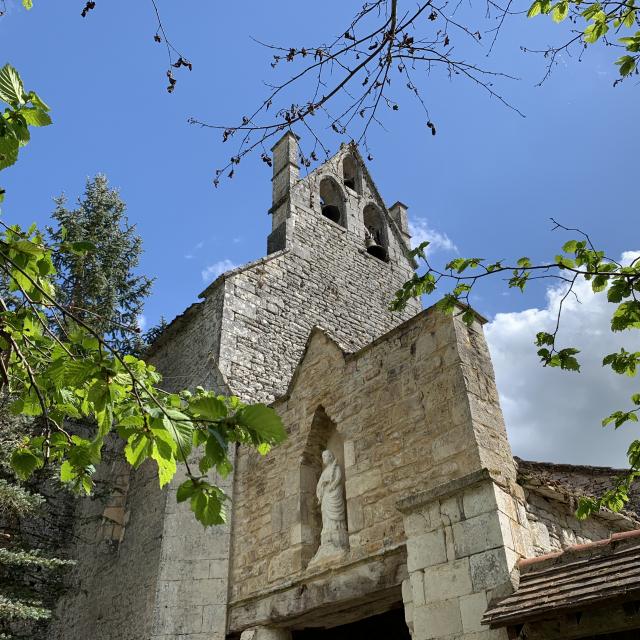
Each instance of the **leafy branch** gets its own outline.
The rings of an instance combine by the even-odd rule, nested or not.
[[[561,0],[554,2],[550,0],[534,0],[526,14],[530,18],[540,15],[550,15],[555,23],[559,23],[568,20],[573,26],[570,38],[560,46],[534,52],[543,54],[549,60],[546,73],[541,82],[548,77],[559,54],[577,46],[583,51],[600,40],[607,45],[626,49],[626,53],[617,59],[615,63],[618,67],[620,76],[614,85],[637,72],[638,62],[640,58],[640,26],[639,7],[634,0],[605,0],[601,1]],[[611,33],[615,33],[618,44],[610,41],[606,36]],[[636,33],[630,32],[634,28]]]
[[[640,256],[626,266],[608,257],[603,251],[596,249],[588,235],[577,229],[570,229],[552,219],[555,229],[579,234],[578,239],[571,239],[563,245],[562,252],[549,261],[535,264],[527,257],[522,257],[510,265],[502,260],[492,262],[483,258],[456,258],[440,269],[432,265],[426,254],[429,242],[424,242],[411,252],[413,257],[422,261],[425,267],[423,274],[416,274],[399,289],[389,308],[395,311],[404,309],[410,299],[424,295],[430,295],[444,288],[445,292],[436,305],[442,312],[459,315],[469,325],[474,319],[470,298],[480,281],[500,274],[509,274],[507,286],[524,292],[530,281],[544,278],[558,281],[564,288],[558,307],[555,327],[552,332],[540,331],[536,336],[537,353],[543,366],[555,367],[569,371],[579,372],[578,349],[572,346],[561,347],[558,338],[565,300],[571,295],[575,295],[575,285],[579,280],[589,281],[593,293],[605,295],[608,301],[616,305],[611,317],[610,326],[612,332],[640,330]],[[640,475],[640,440],[634,440],[628,450],[629,472],[619,479],[615,487],[598,498],[582,498],[579,504],[577,515],[583,518],[605,507],[617,512],[629,501],[629,488]],[[640,352],[630,352],[622,348],[617,352],[605,354],[602,363],[618,374],[634,377],[640,367]],[[640,411],[640,392],[631,396],[629,409],[616,411],[602,420],[602,427],[612,424],[616,429],[629,422],[637,422]]]

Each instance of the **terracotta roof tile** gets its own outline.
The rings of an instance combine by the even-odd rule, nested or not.
[[[588,606],[596,606],[613,601],[621,601],[640,597],[640,530],[614,534],[608,539],[592,543],[574,546],[562,552],[521,560],[518,565],[521,574],[519,587],[514,593],[489,607],[483,618],[483,623],[495,628],[553,617],[563,612],[580,610]]]

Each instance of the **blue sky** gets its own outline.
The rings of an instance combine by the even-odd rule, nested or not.
[[[239,264],[264,255],[270,224],[270,171],[257,156],[243,162],[235,178],[214,190],[213,173],[235,150],[221,143],[219,133],[187,125],[189,115],[211,122],[234,122],[264,97],[264,81],[273,78],[269,54],[249,37],[290,46],[308,45],[340,33],[359,3],[333,0],[324,3],[274,2],[158,2],[171,41],[194,63],[194,71],[178,70],[175,94],[166,93],[166,52],[153,39],[155,20],[150,1],[101,0],[85,20],[79,16],[84,2],[77,0],[55,3],[36,0],[34,10],[25,13],[17,0],[7,0],[7,14],[0,19],[0,58],[18,67],[28,89],[36,89],[51,106],[55,125],[36,132],[17,165],[3,173],[5,220],[45,223],[52,209],[52,197],[64,191],[72,201],[81,193],[86,177],[103,171],[121,191],[131,221],[137,224],[146,249],[140,269],[157,280],[144,314],[151,325],[163,314],[169,320],[191,303],[214,275],[216,264]],[[507,22],[491,55],[487,58],[489,36],[473,47],[461,41],[459,52],[490,68],[518,76],[520,80],[498,82],[499,91],[527,116],[523,118],[471,84],[436,73],[424,78],[423,92],[439,134],[431,136],[422,113],[406,94],[398,93],[401,109],[385,116],[386,130],[376,129],[369,138],[374,160],[369,167],[388,205],[399,199],[409,205],[414,222],[447,236],[460,255],[505,258],[527,255],[535,260],[554,255],[566,237],[550,232],[549,216],[586,230],[613,256],[640,248],[636,190],[631,178],[640,145],[640,130],[637,126],[638,82],[627,82],[613,89],[617,52],[595,46],[581,61],[565,55],[543,87],[535,86],[546,70],[543,58],[520,50],[560,42],[567,29],[541,17],[531,21],[516,15]],[[501,282],[485,287],[475,305],[487,316],[547,305],[542,285],[525,297],[505,292]],[[471,9],[465,18],[482,30],[491,25],[481,20]],[[434,260],[448,260],[456,251],[450,248],[434,252]]]

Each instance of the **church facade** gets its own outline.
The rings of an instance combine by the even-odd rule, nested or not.
[[[393,294],[413,273],[406,205],[385,206],[355,146],[348,145],[306,177],[299,176],[297,139],[289,132],[273,148],[272,228],[265,258],[221,275],[161,336],[150,353],[170,390],[201,385],[250,401],[271,402],[287,427],[288,439],[264,458],[241,447],[234,452],[234,474],[219,482],[233,499],[227,525],[204,530],[175,496],[180,477],[164,492],[159,491],[152,464],[133,472],[115,455],[99,470],[106,490],[78,507],[73,551],[78,563],[71,577],[74,587],[60,602],[51,638],[149,640],[298,640],[316,638],[412,638],[416,640],[506,640],[510,638],[590,638],[603,631],[620,640],[639,629],[640,576],[635,571],[638,522],[633,514],[605,514],[580,523],[573,515],[576,496],[612,483],[613,470],[526,463],[512,458],[480,316],[470,325],[413,301],[402,314],[388,310]],[[615,591],[598,585],[620,569],[628,579]],[[575,546],[602,568],[591,576]],[[583,599],[584,584],[592,585],[592,599]],[[615,624],[606,612],[619,608]]]

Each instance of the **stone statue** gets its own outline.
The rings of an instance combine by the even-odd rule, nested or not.
[[[315,563],[327,559],[342,555],[348,550],[349,546],[346,522],[346,510],[342,472],[339,465],[331,451],[325,450],[322,454],[323,469],[316,488],[316,494],[321,509],[322,525],[320,546],[311,563]]]

